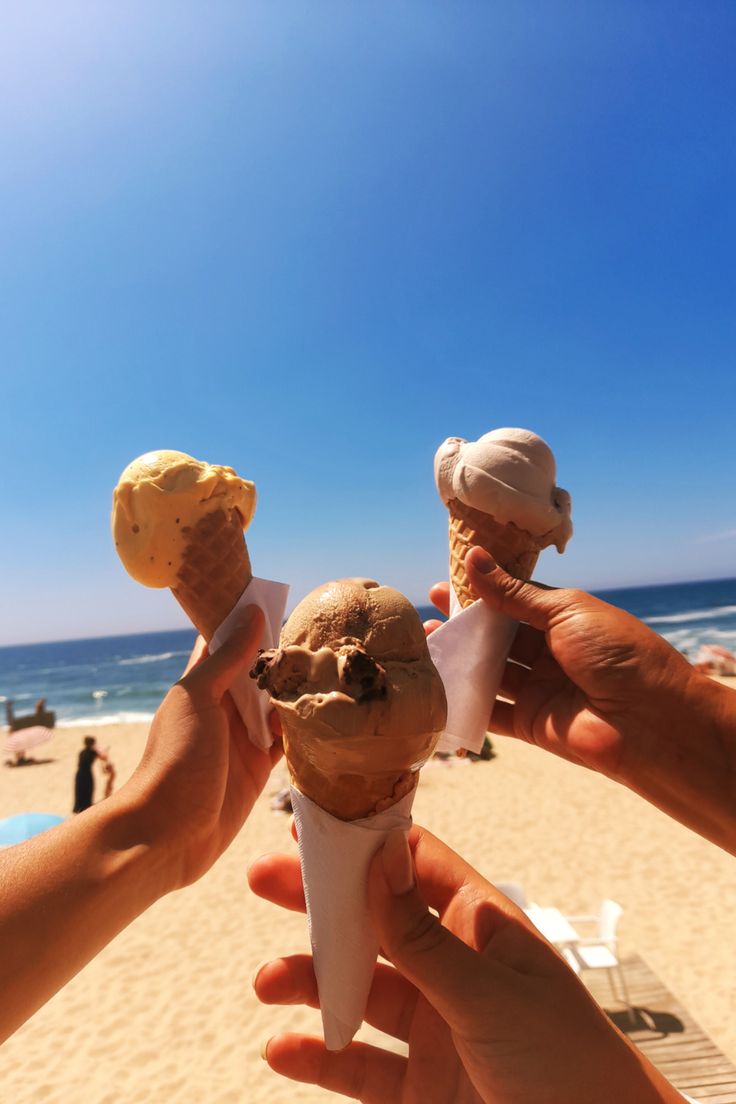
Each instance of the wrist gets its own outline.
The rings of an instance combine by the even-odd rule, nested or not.
[[[121,888],[134,887],[134,896],[141,912],[177,886],[172,863],[166,849],[159,844],[151,827],[146,805],[138,799],[130,787],[126,786],[90,810],[90,829],[94,830],[99,859],[102,868],[100,872],[102,879],[120,883]],[[91,813],[98,822],[93,826]]]
[[[4,996],[0,1012],[0,1039],[6,1038],[170,887],[167,865],[161,861],[159,850],[150,846],[141,828],[137,811],[121,792],[14,849],[13,856],[0,855],[3,892],[0,896],[0,944],[13,949],[12,955],[0,956],[0,989]]]

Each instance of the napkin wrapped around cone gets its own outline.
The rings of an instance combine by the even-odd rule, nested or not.
[[[371,858],[392,828],[410,825],[409,813],[420,768],[431,754],[446,724],[446,702],[442,682],[429,656],[424,630],[416,610],[399,592],[367,579],[342,579],[319,586],[296,607],[282,630],[279,648],[260,653],[251,673],[260,686],[268,690],[281,720],[285,752],[292,783],[315,966],[327,1046],[335,1050],[347,1045],[361,1022],[378,945],[366,934],[366,877]],[[339,869],[326,867],[325,856],[332,849]],[[365,933],[357,948],[351,927]]]

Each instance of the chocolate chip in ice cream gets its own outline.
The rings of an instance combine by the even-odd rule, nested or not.
[[[288,697],[302,692],[308,680],[310,663],[309,658],[302,649],[294,648],[272,649],[260,651],[250,671],[250,677],[256,680],[258,687],[268,691],[273,698]]]
[[[361,703],[371,700],[378,700],[386,697],[386,673],[384,667],[362,649],[355,647],[345,654],[342,678],[347,686],[359,685],[360,690],[356,700]]]

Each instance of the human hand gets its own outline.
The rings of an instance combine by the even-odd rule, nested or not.
[[[371,913],[385,955],[394,965],[377,964],[365,1016],[367,1023],[408,1044],[408,1057],[357,1041],[341,1052],[327,1052],[321,1039],[295,1034],[276,1035],[266,1043],[265,1059],[275,1072],[372,1104],[529,1104],[584,1104],[672,1102],[682,1099],[614,1027],[570,969],[517,908],[450,849],[426,831],[414,827],[407,842],[401,830],[392,834],[371,865],[368,890]],[[263,1003],[319,1005],[311,957],[299,955],[274,960],[260,968],[253,983]],[[283,907],[305,909],[298,859],[272,854],[255,861],[248,872],[252,890]],[[438,909],[438,920],[426,906]]]
[[[515,579],[498,567],[483,549],[470,550],[465,564],[474,590],[493,609],[521,621],[504,674],[489,726],[492,732],[514,736],[603,773],[623,783],[697,831],[732,851],[736,848],[736,816],[730,779],[736,769],[736,694],[701,675],[661,637],[629,614],[579,590],[549,588]],[[449,604],[449,586],[439,584],[429,594],[444,612]]]
[[[192,883],[208,869],[236,836],[281,754],[280,734],[275,713],[271,722],[276,741],[268,753],[253,745],[228,690],[238,673],[249,668],[256,653],[263,626],[263,613],[256,607],[248,607],[239,629],[210,657],[203,640],[199,638],[184,676],[169,692],[155,715],[142,761],[127,784],[116,795],[117,800],[134,809],[137,833],[161,851],[171,889]]]

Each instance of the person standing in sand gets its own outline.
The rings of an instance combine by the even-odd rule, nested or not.
[[[85,736],[83,746],[78,758],[78,765],[75,777],[73,814],[78,814],[89,808],[93,804],[94,796],[94,778],[92,768],[96,759],[106,760],[106,755],[96,749],[96,742],[94,736]]]
[[[114,788],[114,781],[116,776],[116,772],[113,764],[108,755],[103,767],[103,771],[105,775],[105,783],[104,798],[110,797]]]

